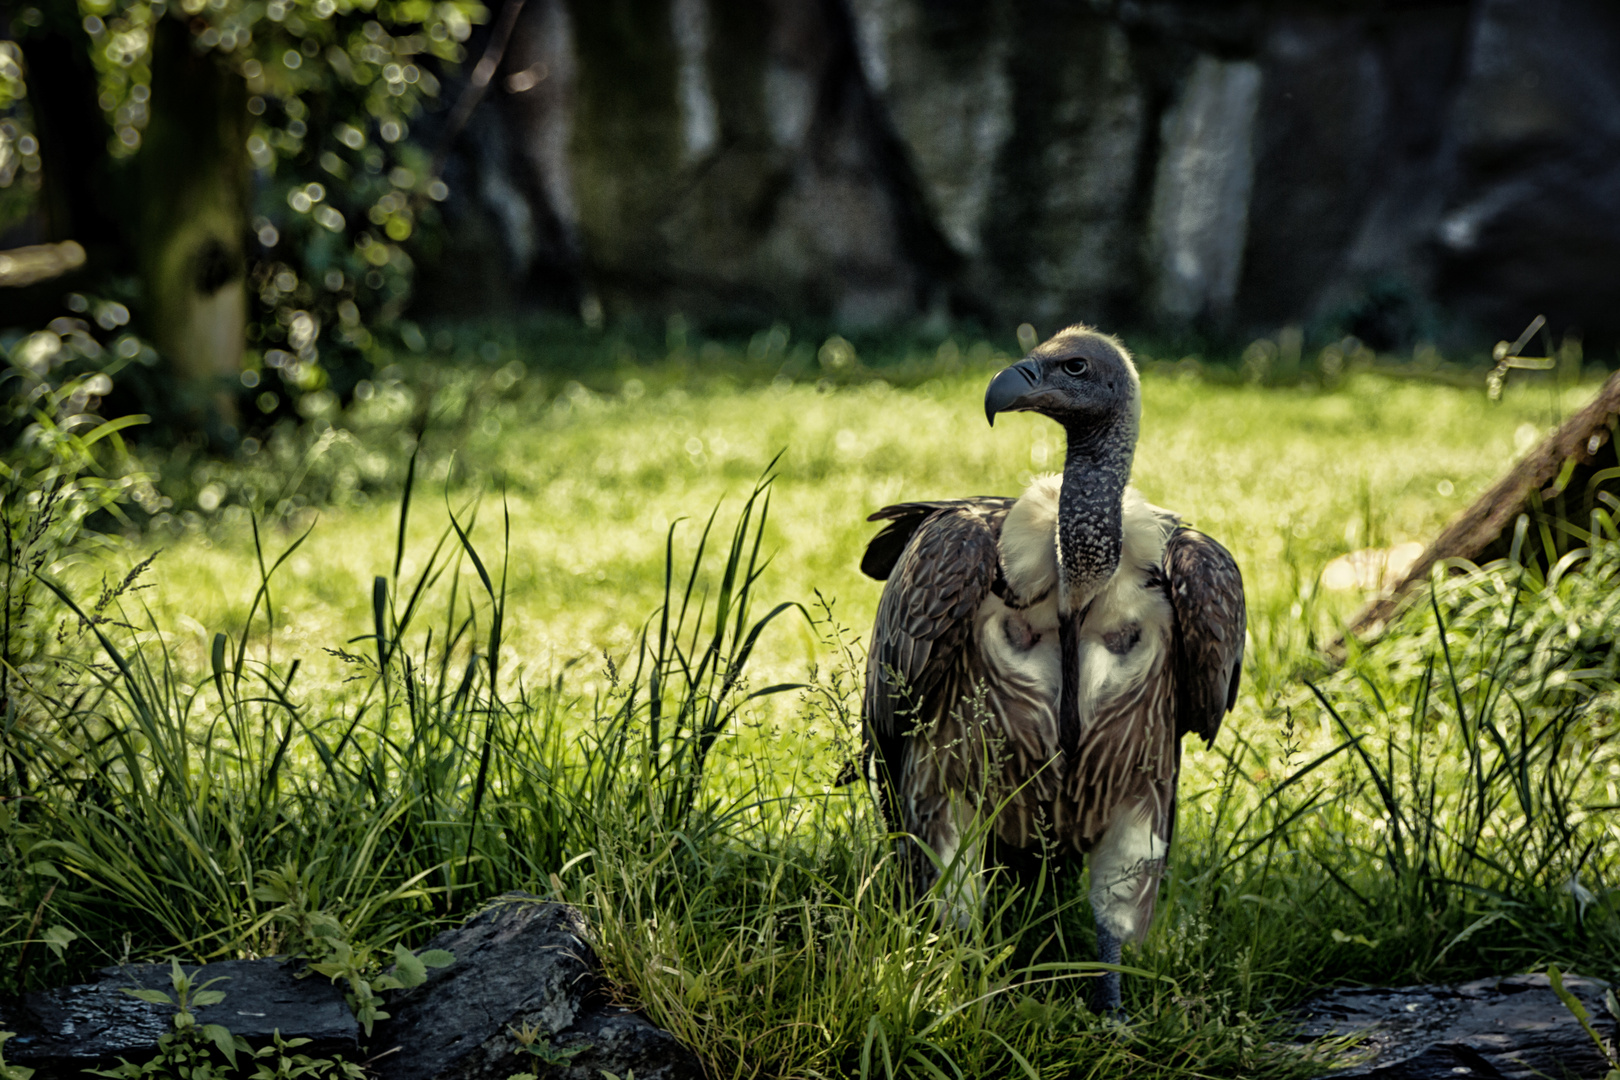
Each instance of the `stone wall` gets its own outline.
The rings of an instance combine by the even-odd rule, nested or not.
[[[1048,331],[1074,318],[1121,326],[1250,334],[1294,323],[1321,334],[1351,332],[1384,349],[1436,338],[1474,345],[1513,335],[1535,313],[1597,345],[1620,337],[1613,282],[1620,271],[1620,9],[1604,0],[1348,0],[1334,5],[1197,0],[527,0],[495,86],[451,163],[453,244],[423,282],[426,309],[555,303],[597,311],[755,318],[819,316],[859,328],[946,313]],[[483,287],[459,268],[471,262],[498,279]]]

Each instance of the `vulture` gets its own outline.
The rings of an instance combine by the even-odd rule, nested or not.
[[[885,582],[870,642],[862,713],[864,772],[919,891],[950,871],[939,892],[942,917],[966,926],[982,902],[986,847],[1004,861],[1087,856],[1100,961],[1118,965],[1122,942],[1146,935],[1174,829],[1181,737],[1191,731],[1211,743],[1237,696],[1245,637],[1245,605],[1240,571],[1226,548],[1145,500],[1129,483],[1141,412],[1139,374],[1121,341],[1077,324],[1058,333],[992,379],[984,399],[987,420],[1008,411],[1038,412],[1063,427],[1067,442],[1063,472],[1035,480],[1019,498],[982,497],[892,505],[869,518],[887,523],[866,548],[861,570]],[[1120,975],[1109,971],[1095,984],[1098,1011],[1120,1016]]]

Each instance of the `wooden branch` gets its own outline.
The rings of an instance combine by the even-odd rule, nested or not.
[[[83,247],[75,241],[70,240],[59,243],[35,245],[0,251],[0,287],[22,287],[61,276],[84,265],[86,257]]]
[[[1510,550],[1516,521],[1522,513],[1541,518],[1553,536],[1561,522],[1585,530],[1600,490],[1620,491],[1620,476],[1600,475],[1618,466],[1615,438],[1620,416],[1620,372],[1615,372],[1605,383],[1594,400],[1540,443],[1458,517],[1430,545],[1398,585],[1369,604],[1354,618],[1347,635],[1362,639],[1377,638],[1404,605],[1413,589],[1428,580],[1432,567],[1447,560],[1464,560],[1476,564],[1506,555]],[[1545,542],[1536,538],[1526,545],[1549,562],[1559,553],[1545,551]],[[1342,640],[1331,651],[1342,656]],[[1582,545],[1566,542],[1563,549]]]
[[[429,178],[439,177],[456,140],[467,125],[474,111],[483,98],[492,79],[501,64],[512,33],[527,0],[507,0],[480,59],[476,65],[468,82],[461,92],[449,118],[429,170]]]

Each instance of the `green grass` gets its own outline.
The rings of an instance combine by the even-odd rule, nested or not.
[[[292,436],[231,467],[194,463],[193,491],[218,483],[224,494],[196,523],[131,540],[130,563],[161,545],[145,591],[124,595],[122,622],[69,633],[70,657],[7,738],[2,962],[27,986],[56,981],[122,954],[206,957],[319,948],[324,926],[371,950],[424,938],[495,892],[520,886],[582,905],[620,992],[697,1049],[714,1076],[1291,1076],[1313,1068],[1277,1044],[1281,1012],[1326,982],[1452,978],[1554,962],[1612,978],[1619,940],[1614,889],[1616,545],[1599,537],[1584,572],[1544,581],[1507,564],[1454,584],[1314,693],[1296,673],[1363,598],[1314,586],[1325,561],[1349,549],[1428,537],[1558,416],[1546,387],[1514,388],[1499,406],[1473,392],[1358,373],[1333,390],[1229,385],[1149,365],[1138,486],[1227,543],[1245,570],[1251,613],[1250,681],[1213,751],[1188,746],[1177,845],[1157,924],[1126,985],[1137,1026],[1125,1035],[1097,1025],[1080,1006],[1091,954],[1083,888],[1061,875],[1037,903],[1003,889],[985,926],[950,934],[892,901],[897,883],[863,791],[829,783],[849,750],[864,635],[880,588],[855,571],[872,509],[903,498],[1015,491],[1061,453],[1051,425],[1023,416],[985,427],[980,402],[994,356],[962,357],[811,383],[697,375],[675,363],[595,373],[596,393],[504,366],[459,370],[431,386],[388,382],[301,461],[313,491],[363,493],[312,511],[286,487]],[[406,513],[400,433],[430,414]],[[76,592],[125,566],[86,562],[55,568]],[[747,493],[780,450],[768,505]],[[697,538],[725,499],[701,560]],[[262,509],[261,554],[245,508]]]
[[[414,414],[466,410],[428,433],[411,544],[425,544],[444,527],[446,487],[456,507],[481,497],[484,522],[502,491],[512,519],[512,635],[518,655],[543,673],[570,659],[622,652],[659,599],[662,544],[669,524],[738,495],[780,450],[773,519],[765,543],[773,553],[770,592],[783,598],[836,597],[844,622],[867,626],[880,589],[856,569],[873,510],[897,500],[981,493],[1017,494],[1033,475],[1058,468],[1062,440],[1054,425],[1033,416],[1005,416],[993,430],[982,421],[982,390],[997,361],[985,357],[976,367],[901,390],[880,379],[844,386],[714,383],[690,392],[663,371],[618,373],[612,396],[534,376],[502,387],[502,367],[484,371],[485,385],[427,389],[386,382],[351,422],[368,442],[334,432],[316,442],[317,467],[338,478],[372,472],[377,478],[366,506],[346,501],[282,518],[285,537],[316,521],[313,539],[280,573],[275,646],[296,649],[350,632],[364,614],[370,579],[393,550],[394,502]],[[1430,537],[1558,418],[1544,388],[1515,389],[1503,405],[1453,388],[1359,376],[1334,392],[1224,385],[1151,372],[1144,380],[1144,427],[1134,475],[1144,494],[1222,539],[1244,567],[1252,615],[1251,685],[1274,701],[1292,661],[1363,601],[1360,595],[1317,595],[1313,582],[1322,565],[1344,551]],[[165,626],[191,629],[198,651],[224,621],[241,613],[257,582],[244,504],[292,505],[270,490],[297,466],[279,462],[256,481],[220,470],[224,499],[211,527],[164,537],[149,602]],[[768,640],[756,664],[773,678],[798,673],[817,655],[811,635],[787,632]],[[628,398],[623,385],[658,381],[665,385]]]

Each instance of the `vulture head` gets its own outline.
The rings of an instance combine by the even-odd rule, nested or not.
[[[1044,415],[1064,427],[1067,443],[1058,510],[1056,543],[1062,582],[1061,607],[1079,611],[1116,572],[1123,546],[1122,498],[1130,477],[1141,407],[1139,374],[1121,342],[1081,324],[1064,329],[1031,351],[1026,358],[1000,372],[989,385],[984,405],[990,423],[998,412],[1027,411]]]
[[[990,382],[985,399],[986,417],[992,425],[997,412],[1030,411],[1052,418],[1072,434],[1089,429],[1112,427],[1118,420],[1126,420],[1133,441],[1140,410],[1140,391],[1137,371],[1121,342],[1080,324],[1064,329],[1031,351],[1026,358],[1002,371]]]

